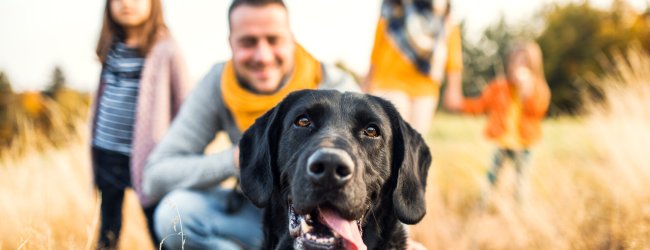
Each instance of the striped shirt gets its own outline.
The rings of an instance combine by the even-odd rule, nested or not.
[[[99,103],[94,136],[93,141],[94,146],[100,148],[114,151],[130,155],[133,135],[133,130],[135,119],[136,106],[139,88],[139,84],[144,62],[144,58],[140,56],[137,49],[128,47],[123,43],[120,42],[115,44],[107,56],[102,72],[101,77],[105,84],[104,92],[101,96]]]

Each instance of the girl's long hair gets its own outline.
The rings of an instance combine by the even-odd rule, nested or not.
[[[168,29],[164,21],[161,0],[151,0],[151,11],[150,16],[142,25],[143,31],[140,38],[139,36],[140,45],[138,49],[142,56],[146,56],[150,51],[158,40],[168,35]],[[114,20],[110,13],[110,0],[106,0],[103,22],[98,43],[96,49],[96,53],[101,63],[104,63],[109,51],[115,42],[122,41],[126,38],[126,34],[124,28]]]

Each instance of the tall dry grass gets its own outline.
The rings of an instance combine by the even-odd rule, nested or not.
[[[433,147],[434,161],[428,188],[428,213],[424,221],[413,229],[416,238],[432,249],[650,249],[650,160],[650,149],[647,145],[650,139],[650,57],[643,53],[631,52],[616,59],[616,72],[597,81],[605,95],[606,103],[587,105],[588,115],[582,118],[560,118],[545,121],[543,125],[545,135],[542,143],[534,148],[527,188],[524,197],[519,201],[513,198],[512,191],[513,171],[506,169],[505,177],[496,189],[489,189],[485,175],[493,148],[482,139],[481,128],[474,118],[437,117],[434,132],[429,138]],[[489,190],[486,202],[480,202],[483,190]]]
[[[650,180],[650,164],[647,143],[650,139],[650,58],[638,53],[630,53],[627,60],[618,59],[617,73],[598,80],[608,99],[605,105],[592,104],[587,109],[590,115],[580,118],[562,118],[546,120],[543,124],[544,140],[534,148],[526,191],[520,201],[512,198],[513,171],[506,167],[500,186],[482,196],[482,190],[487,190],[485,173],[494,147],[482,137],[483,118],[437,115],[431,134],[427,135],[434,157],[427,193],[428,211],[423,222],[411,228],[415,239],[434,249],[650,249],[650,189],[646,187]],[[65,147],[40,146],[27,152],[25,156],[5,152],[0,158],[0,249],[92,249],[96,240],[99,203],[91,183],[90,163],[87,137],[70,137]],[[120,245],[122,249],[151,249],[143,217],[133,194],[129,193],[126,200],[124,223]],[[25,133],[33,137],[20,139],[27,143],[43,140],[38,134]],[[84,123],[79,134],[88,134]]]
[[[93,249],[97,238],[99,211],[99,199],[92,184],[88,142],[84,137],[71,136],[64,149],[41,143],[36,146],[21,149],[10,154],[6,150],[0,159],[0,214],[2,218],[0,225],[0,249]],[[125,218],[120,245],[122,249],[152,249],[142,213],[138,207],[138,201],[130,191],[126,197]],[[24,142],[48,140],[44,135],[34,132],[30,138],[21,138]],[[79,128],[86,128],[84,124]],[[28,126],[21,129],[30,129]]]

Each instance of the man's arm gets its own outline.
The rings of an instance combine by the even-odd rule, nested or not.
[[[215,67],[196,87],[185,101],[167,133],[151,154],[146,165],[143,177],[143,189],[146,196],[150,199],[156,201],[172,190],[180,188],[200,188],[216,185],[225,179],[236,174],[232,149],[227,150],[213,155],[204,155],[205,148],[214,138],[217,132],[221,129],[216,107],[220,97],[218,78],[220,70]]]

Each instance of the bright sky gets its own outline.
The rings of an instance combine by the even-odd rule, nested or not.
[[[20,90],[41,89],[48,83],[55,65],[61,65],[71,87],[92,91],[97,85],[100,67],[94,53],[100,27],[104,1],[74,0],[0,0],[0,69],[7,74],[15,89]],[[298,41],[320,60],[331,63],[341,60],[358,73],[364,73],[367,69],[381,0],[285,0],[289,9],[291,24]],[[214,63],[228,59],[230,55],[227,39],[227,10],[230,0],[163,0],[166,21],[184,53],[193,79],[200,79]],[[494,22],[503,12],[510,23],[530,19],[540,7],[549,2],[571,0],[452,0],[455,20],[465,20],[473,34],[480,34],[481,29]],[[636,9],[644,9],[649,4],[644,0],[628,0]],[[612,0],[591,0],[598,6],[607,7]]]

